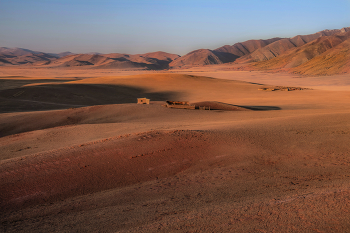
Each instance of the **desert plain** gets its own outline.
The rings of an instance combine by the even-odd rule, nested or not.
[[[68,68],[61,68],[0,67],[0,206],[1,232],[350,232],[350,137],[350,74],[327,76],[306,76],[287,73],[269,73],[257,71],[229,71],[225,65],[216,65],[159,71]],[[170,109],[163,106],[166,100],[188,101],[200,105],[211,106],[211,110]],[[139,97],[151,98],[150,105],[135,104]]]

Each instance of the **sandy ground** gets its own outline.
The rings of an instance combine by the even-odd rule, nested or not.
[[[349,76],[311,77],[298,77],[288,74],[272,74],[242,71],[227,71],[223,68],[203,67],[185,71],[175,70],[170,72],[92,70],[0,69],[0,184],[1,232],[350,232],[350,226],[350,174],[349,170],[350,160],[350,99]],[[237,106],[247,111],[216,111],[168,109],[162,106],[167,99],[217,103]],[[261,91],[260,88],[274,88],[274,86],[314,88],[294,91]],[[150,97],[151,105],[136,105],[136,97]]]
[[[45,79],[46,77],[65,78],[87,78],[94,77],[117,76],[124,76],[140,74],[169,73],[175,73],[195,75],[212,77],[220,79],[237,80],[264,84],[288,86],[300,86],[323,90],[347,91],[350,90],[350,85],[349,74],[336,75],[330,76],[304,76],[295,74],[252,71],[238,71],[232,70],[232,67],[239,67],[243,65],[239,64],[233,65],[231,64],[223,64],[219,65],[213,65],[194,67],[183,69],[175,69],[163,71],[136,70],[98,69],[70,68],[55,68],[57,69],[50,68],[6,67],[0,67],[0,77],[8,76],[31,77],[35,77],[41,79]]]

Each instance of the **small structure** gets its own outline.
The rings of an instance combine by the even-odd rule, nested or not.
[[[268,91],[275,91],[280,89],[270,88],[260,88],[257,90]]]
[[[170,108],[187,109],[195,109],[196,106],[194,105],[190,105],[188,101],[166,101],[166,107]]]
[[[201,110],[210,110],[210,106],[198,106],[198,109]]]
[[[289,91],[304,90],[310,90],[309,88],[293,87],[277,86],[273,88],[266,88],[268,87],[260,88],[257,90],[266,91]]]
[[[150,104],[150,99],[144,98],[137,98],[137,104]]]

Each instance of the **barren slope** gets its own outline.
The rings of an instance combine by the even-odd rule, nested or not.
[[[249,54],[268,45],[269,44],[279,40],[281,40],[281,38],[271,38],[273,39],[263,40],[250,40],[232,45],[233,46],[227,45],[223,46],[214,50],[214,51],[221,52],[230,53],[239,57]]]
[[[183,56],[176,59],[173,62],[169,63],[170,67],[178,67],[189,66],[200,65],[217,64],[221,64],[222,62],[217,55],[214,54],[213,51],[206,49],[200,49],[191,52]]]
[[[329,50],[336,49],[338,45],[342,44],[346,40],[350,37],[350,32],[346,32],[348,33],[343,33],[338,35],[330,36],[325,36],[308,43],[299,48],[292,49],[282,55],[267,61],[264,61],[256,63],[252,66],[258,69],[269,70],[274,70],[284,68],[293,68],[301,65],[311,60]],[[344,50],[344,53],[346,53],[346,46],[342,46],[339,50]],[[342,63],[339,59],[338,62]],[[316,62],[320,60],[318,59]]]
[[[327,51],[323,54],[314,58],[307,62],[291,70],[293,73],[309,75],[330,75],[346,73],[350,73],[350,39],[348,39],[343,42],[334,48]]]
[[[144,54],[140,54],[140,56],[146,57],[153,58],[160,60],[167,61],[171,62],[172,61],[179,57],[180,57],[180,56],[176,54],[172,54],[160,51],[156,51],[158,52],[153,52]]]
[[[252,62],[268,60],[277,57],[281,55],[285,52],[293,48],[300,47],[318,38],[326,36],[330,36],[343,33],[350,31],[350,27],[345,28],[338,30],[325,30],[314,34],[306,35],[299,35],[292,38],[286,38],[274,41],[263,47],[259,48],[252,52],[236,60],[237,63]]]

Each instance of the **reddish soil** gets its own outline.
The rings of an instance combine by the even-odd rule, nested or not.
[[[91,78],[74,75],[83,70],[66,70],[58,75],[63,70],[27,70],[45,78],[12,77],[26,70],[11,70],[7,69],[0,69],[10,75],[1,78],[2,85],[0,91],[2,107],[0,115],[0,215],[2,232],[231,232],[348,232],[350,228],[349,148],[350,142],[349,108],[350,95],[348,90],[336,91],[336,84],[345,87],[349,85],[347,76],[317,77],[296,77],[289,74],[266,74],[258,72],[234,71],[187,70],[190,75],[162,73],[127,76],[117,76],[113,73],[104,77],[97,77],[108,70],[91,72]],[[212,111],[170,109],[162,106],[167,97],[220,109]],[[314,86],[313,90],[300,88],[293,91],[260,91],[261,88]],[[150,105],[137,105],[135,97],[146,97],[152,96]],[[26,102],[31,109],[18,108],[19,101]],[[63,98],[74,94],[81,96],[74,98]],[[241,109],[246,111],[225,111]],[[81,104],[85,107],[72,107]],[[206,76],[197,76],[196,72]]]

